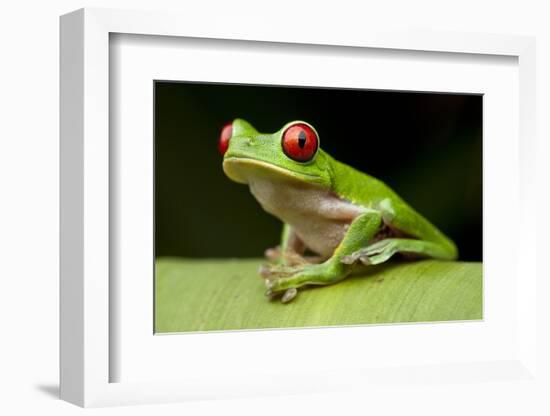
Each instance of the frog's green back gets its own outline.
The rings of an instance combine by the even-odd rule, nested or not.
[[[332,188],[336,194],[356,204],[369,208],[385,211],[384,219],[394,227],[408,235],[418,238],[439,243],[448,248],[450,252],[457,253],[457,249],[454,243],[442,232],[401,198],[388,186],[383,182],[350,166],[336,160],[323,151],[323,156],[330,167],[331,172]],[[388,211],[392,214],[387,216]]]
[[[331,172],[332,190],[340,196],[356,204],[371,208],[376,206],[382,201],[388,198],[396,202],[404,202],[394,191],[381,181],[346,164],[338,161],[333,158],[324,151],[322,156],[326,159],[327,163],[330,167]]]

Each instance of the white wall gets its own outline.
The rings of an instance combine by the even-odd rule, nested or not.
[[[12,1],[3,3],[0,15],[1,47],[0,76],[0,180],[2,196],[0,203],[0,249],[1,269],[0,314],[3,332],[0,347],[0,413],[8,415],[35,412],[43,414],[73,414],[81,409],[53,399],[57,389],[58,363],[58,170],[58,16],[83,6],[145,9],[178,10],[204,16],[223,14],[230,20],[232,13],[248,13],[259,19],[277,19],[283,31],[288,15],[299,16],[305,31],[312,21],[330,26],[332,21],[346,19],[349,24],[361,26],[386,19],[390,27],[430,27],[434,29],[536,35],[538,39],[539,168],[546,160],[548,149],[549,124],[545,119],[550,112],[550,13],[545,10],[545,1],[439,1],[435,0],[354,2],[342,0],[322,5],[320,1],[229,1],[216,3],[204,0],[194,2],[176,1],[77,1],[57,0],[45,1]],[[440,410],[445,414],[542,414],[543,410],[534,398],[542,393],[500,384],[484,394],[469,386],[441,386],[439,396],[429,395],[421,388],[398,392],[389,391],[384,397],[370,397],[367,391],[353,395],[349,392],[313,397],[276,398],[144,407],[96,410],[102,414],[147,414],[152,411],[163,414],[233,414],[291,414],[298,410],[323,414],[346,413],[354,407],[357,413],[388,414],[418,411],[427,414]],[[549,212],[549,187],[543,178],[537,186],[541,189],[540,214]],[[549,284],[543,281],[538,293],[550,295]],[[548,231],[548,220],[541,217],[541,227]],[[548,178],[548,168],[544,167],[540,177]],[[550,309],[541,301],[541,310],[547,313]],[[544,335],[548,352],[548,334]]]

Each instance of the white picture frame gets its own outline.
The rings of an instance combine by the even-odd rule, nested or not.
[[[534,202],[534,165],[535,63],[535,43],[533,38],[504,35],[384,31],[364,29],[328,33],[320,27],[313,27],[305,33],[298,27],[280,31],[277,24],[248,25],[245,34],[234,32],[234,25],[220,20],[208,27],[188,16],[159,13],[93,9],[83,9],[61,17],[61,343],[61,398],[81,406],[97,406],[190,400],[200,398],[237,397],[271,394],[319,392],[337,390],[348,385],[375,385],[379,383],[436,382],[463,381],[475,383],[484,380],[536,380],[536,315],[535,290],[536,284],[535,251],[527,248],[535,242],[536,218],[532,215],[523,215]],[[516,295],[513,319],[517,319],[512,341],[518,343],[511,349],[503,348],[496,360],[488,360],[486,355],[456,363],[443,360],[437,364],[420,360],[398,367],[370,365],[353,369],[346,365],[316,369],[311,366],[298,371],[270,370],[255,378],[235,380],[235,375],[215,367],[201,374],[197,367],[181,377],[181,368],[173,377],[159,378],[147,373],[146,379],[127,381],[113,376],[113,369],[122,358],[111,343],[120,328],[111,320],[118,306],[113,304],[111,276],[114,262],[109,250],[113,224],[110,189],[111,175],[117,168],[110,152],[109,100],[111,91],[109,65],[110,39],[111,34],[158,36],[181,38],[223,39],[227,41],[276,42],[282,50],[287,45],[330,45],[335,48],[345,48],[422,51],[444,54],[497,55],[517,58],[519,91],[519,126],[520,150],[516,180],[519,185],[517,206],[509,208],[521,218],[517,227],[518,249],[516,266],[523,271]],[[295,334],[303,342],[328,342],[336,335],[321,329]],[[246,334],[219,333],[204,342],[224,342],[237,348]],[[173,337],[155,337],[163,344],[182,343]],[[410,330],[403,326],[398,331],[429,331],[428,327]],[[262,338],[255,331],[249,338]],[[357,328],[347,328],[347,332],[357,332]],[[382,344],[390,342],[391,334]]]

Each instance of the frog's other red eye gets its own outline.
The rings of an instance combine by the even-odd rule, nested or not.
[[[284,132],[282,138],[282,147],[285,154],[292,159],[299,162],[306,162],[312,159],[318,149],[319,141],[316,133],[311,127],[303,123],[296,123],[287,128]]]
[[[218,149],[221,155],[224,155],[227,151],[232,134],[232,123],[229,123],[225,124],[221,131],[218,143]]]

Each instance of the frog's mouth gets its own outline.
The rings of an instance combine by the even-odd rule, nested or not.
[[[232,180],[238,183],[249,184],[250,179],[265,178],[294,180],[300,182],[317,183],[321,185],[324,181],[320,176],[291,171],[270,163],[246,157],[234,156],[224,158],[223,165],[223,169],[226,175]]]

